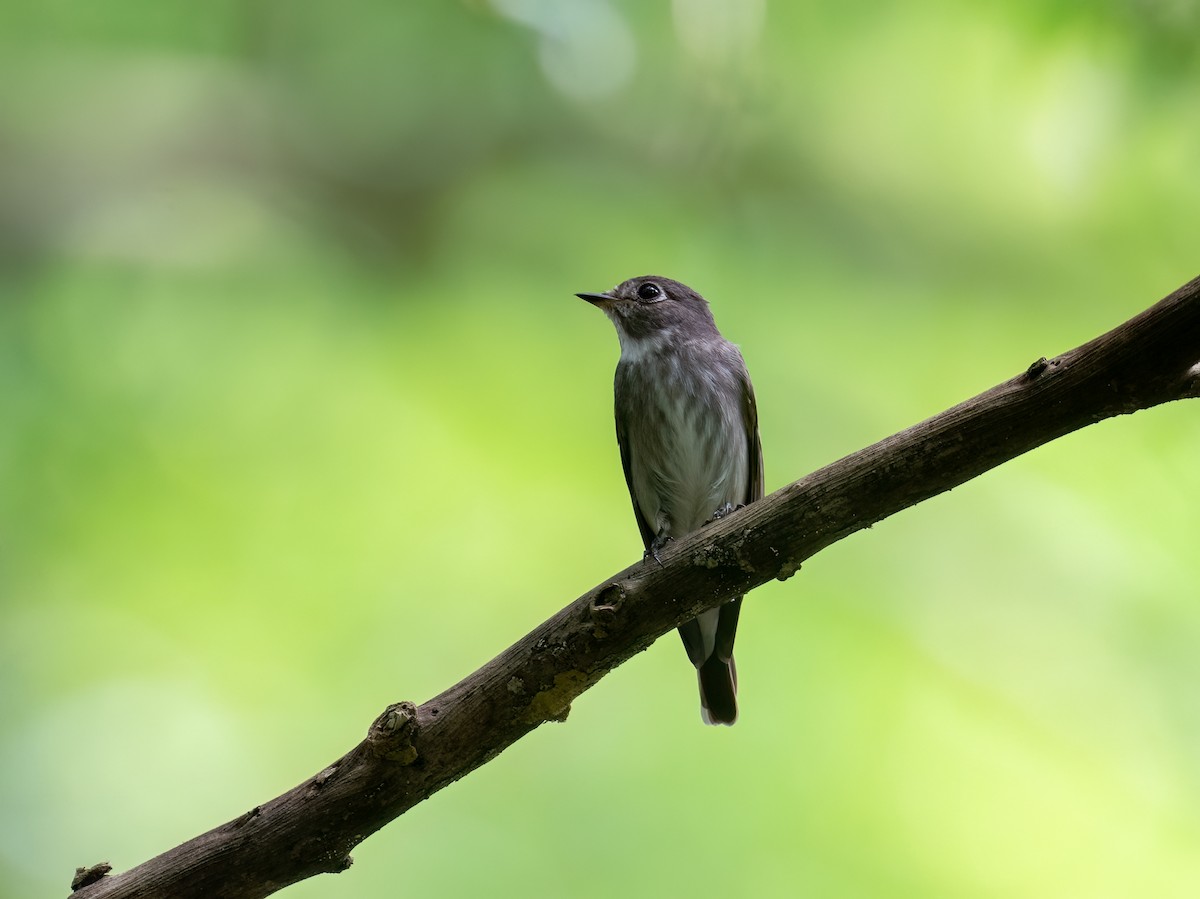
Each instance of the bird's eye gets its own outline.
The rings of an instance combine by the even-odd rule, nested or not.
[[[637,294],[640,299],[648,301],[658,299],[662,294],[661,289],[655,284],[651,282],[647,282],[640,285],[637,289]]]

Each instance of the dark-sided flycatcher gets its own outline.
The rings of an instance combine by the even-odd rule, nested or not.
[[[625,477],[648,557],[655,556],[664,544],[763,496],[763,474],[755,398],[747,369],[738,348],[721,337],[704,297],[679,282],[653,275],[629,279],[607,293],[577,295],[602,309],[615,325],[622,351],[615,375],[616,430]],[[737,716],[734,640],[741,602],[739,597],[684,624],[679,629],[688,656],[697,669],[703,718],[709,724],[733,724]]]

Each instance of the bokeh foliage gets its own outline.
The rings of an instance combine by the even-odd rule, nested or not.
[[[107,858],[122,870],[295,784],[348,748],[387,701],[428,699],[640,552],[612,435],[609,379],[617,345],[607,321],[570,295],[651,270],[683,279],[709,296],[725,334],[741,344],[757,383],[770,490],[1115,325],[1195,274],[1200,183],[1200,9],[1194,0],[973,4],[552,0],[68,4],[9,0],[0,11],[0,886],[11,897],[64,894],[73,867]],[[1196,549],[1200,427],[1194,406],[1182,403],[1077,433],[835,547],[748,601],[739,642],[743,719],[731,732],[700,727],[691,671],[674,637],[632,661],[578,702],[567,725],[548,726],[362,845],[350,872],[292,887],[287,896],[636,896],[1191,897],[1200,892],[1200,554]]]

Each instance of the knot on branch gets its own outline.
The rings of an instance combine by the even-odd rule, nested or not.
[[[416,761],[419,755],[415,742],[419,731],[416,706],[411,702],[403,701],[391,705],[375,720],[368,731],[367,744],[377,756],[407,766]]]
[[[304,798],[311,798],[321,791],[339,770],[339,765],[334,764],[325,768],[311,779]],[[234,822],[234,826],[242,826],[257,817],[261,812],[261,808],[257,807]]]
[[[71,891],[75,892],[98,881],[111,872],[112,866],[107,862],[101,862],[88,867],[77,867],[71,883]]]
[[[1040,375],[1048,368],[1050,364],[1046,357],[1040,357],[1027,368],[1025,374],[1028,379],[1033,379]]]
[[[781,582],[789,579],[801,570],[801,563],[791,559],[786,559],[780,566],[776,575],[776,579]]]
[[[593,624],[592,635],[599,640],[605,639],[611,629],[619,625],[624,616],[624,602],[627,596],[625,588],[618,583],[612,582],[603,587],[592,600],[589,609]]]

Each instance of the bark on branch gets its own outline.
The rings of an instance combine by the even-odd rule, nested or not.
[[[1058,357],[1039,359],[1015,377],[944,412],[821,469],[662,551],[663,565],[636,563],[583,595],[469,677],[418,707],[405,701],[386,708],[359,745],[292,790],[129,871],[109,876],[101,866],[83,870],[73,899],[224,897],[234,899],[265,896],[313,874],[345,870],[351,848],[416,804],[485,763],[542,722],[565,720],[572,701],[609,672],[683,621],[770,580],[790,578],[806,559],[828,546],[899,511],[948,490],[1022,453],[1097,421],[1200,394],[1200,281],[1199,277],[1118,328]]]

